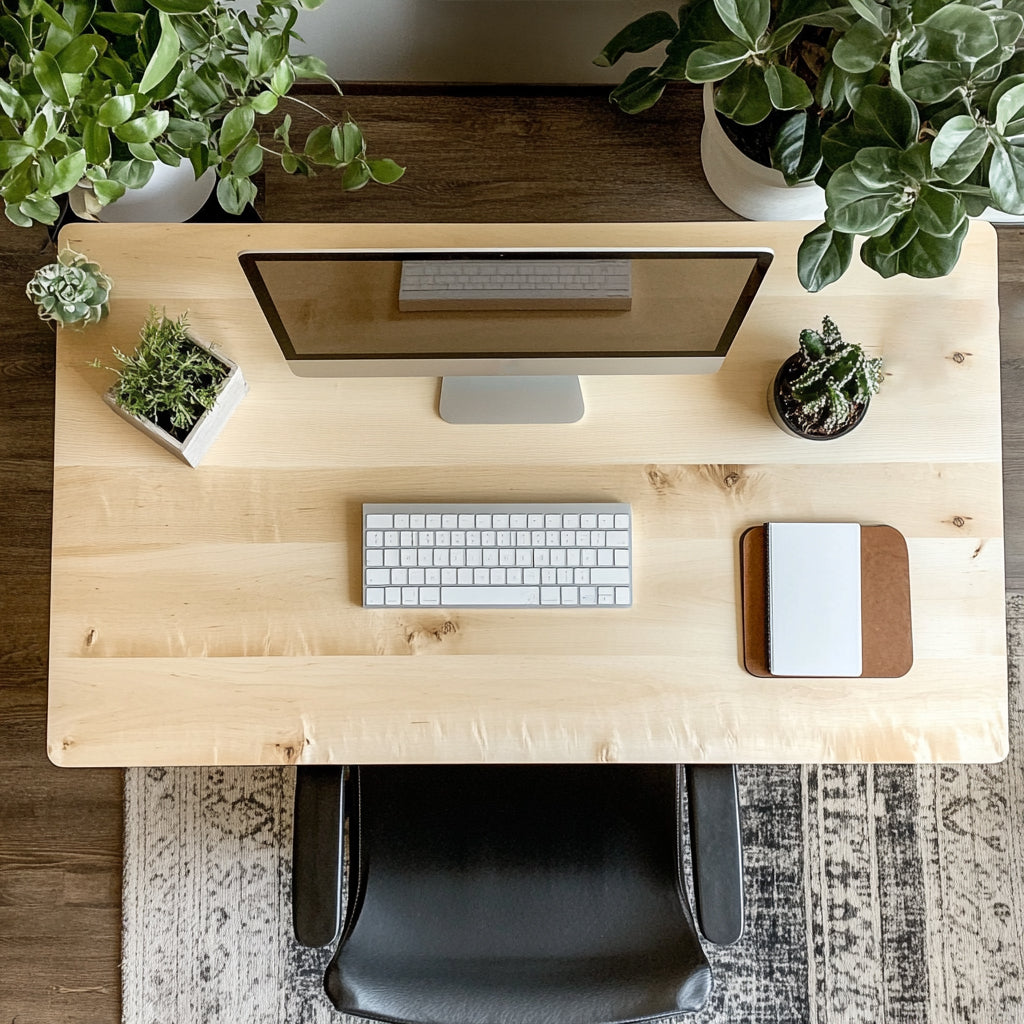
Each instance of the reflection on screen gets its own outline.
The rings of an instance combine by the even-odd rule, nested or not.
[[[612,308],[580,308],[552,302],[552,308],[511,308],[501,302],[465,303],[459,308],[412,308],[400,299],[403,263],[392,254],[342,252],[254,254],[250,259],[258,277],[261,304],[288,359],[482,358],[703,355],[723,355],[764,272],[764,257],[757,253],[728,254],[702,252],[616,253],[629,267],[629,302],[608,303]],[[415,261],[459,258],[439,253],[402,253]],[[507,255],[473,253],[473,260],[509,264]],[[564,254],[529,253],[530,260],[564,260]],[[608,253],[586,258],[607,261]]]

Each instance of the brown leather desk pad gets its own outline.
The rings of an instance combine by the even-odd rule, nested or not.
[[[907,673],[913,664],[908,550],[905,539],[899,531],[887,524],[861,527],[862,619],[862,677],[898,677]],[[746,530],[740,538],[740,561],[743,621],[743,659],[746,670],[755,676],[768,677],[767,644],[767,583],[765,553],[765,526],[759,525]]]

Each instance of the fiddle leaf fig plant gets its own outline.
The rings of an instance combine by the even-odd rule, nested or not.
[[[949,274],[958,260],[969,219],[990,207],[1011,215],[1024,214],[1024,2],[1020,0],[850,0],[849,4],[782,0],[698,0],[681,8],[678,21],[664,11],[641,17],[621,31],[595,60],[610,66],[626,52],[640,52],[666,42],[662,65],[636,69],[611,93],[611,100],[630,113],[649,108],[670,81],[715,82],[715,109],[739,137],[753,124],[767,130],[769,141],[763,161],[781,171],[789,185],[813,179],[826,190],[826,222],[806,235],[798,255],[798,276],[807,290],[816,291],[842,276],[852,260],[857,236],[863,236],[860,259],[885,278],[901,273],[926,278]]]
[[[290,117],[285,113],[276,131],[260,120],[288,104],[312,106],[291,94],[299,79],[320,79],[342,92],[319,58],[291,53],[298,10],[320,7],[324,0],[259,0],[251,14],[229,0],[117,0],[18,0],[4,5],[0,24],[0,191],[7,217],[16,224],[54,223],[59,213],[57,198],[85,182],[101,207],[148,183],[157,162],[175,166],[188,160],[197,177],[209,168],[217,168],[217,199],[228,213],[239,213],[257,194],[252,179],[267,158],[279,160],[287,172],[311,175],[321,166],[340,172],[342,189],[357,189],[371,181],[388,184],[404,172],[392,159],[369,159],[363,134],[349,117],[338,123],[328,116],[299,144],[289,139]]]

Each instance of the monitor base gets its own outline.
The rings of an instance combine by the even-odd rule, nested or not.
[[[577,376],[447,376],[442,379],[439,414],[446,422],[458,424],[547,424],[576,422],[583,416],[584,406],[579,380]]]

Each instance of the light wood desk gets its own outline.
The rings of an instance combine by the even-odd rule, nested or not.
[[[882,280],[859,265],[821,294],[806,295],[795,278],[795,251],[806,224],[719,223],[643,225],[83,225],[64,230],[62,241],[98,260],[115,281],[111,315],[102,325],[58,338],[48,732],[50,758],[65,766],[321,762],[632,761],[711,762],[986,761],[1003,758],[1007,747],[996,239],[991,226],[973,225],[956,272],[942,281]],[[436,417],[436,379],[302,379],[288,370],[238,267],[235,253],[250,247],[516,245],[772,245],[777,258],[721,372],[708,377],[585,377],[586,418],[575,425],[455,427]],[[630,501],[634,509],[635,603],[631,610],[364,610],[360,605],[360,508],[362,501],[457,498],[469,501],[586,498]],[[910,552],[916,664],[902,679],[763,680],[743,671],[739,643],[737,543],[745,527],[771,519],[884,522],[904,532]],[[111,347],[130,348],[150,303],[174,315],[188,308],[194,329],[240,363],[252,388],[198,471],[187,468],[118,418],[99,399],[110,378],[85,364]],[[885,362],[888,377],[864,424],[845,439],[821,444],[789,438],[770,422],[765,403],[767,383],[804,328],[826,315]]]

